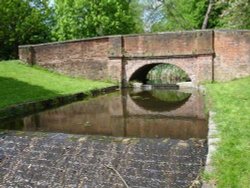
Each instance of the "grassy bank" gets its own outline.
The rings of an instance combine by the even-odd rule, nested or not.
[[[208,99],[207,101],[209,108],[217,113],[215,119],[219,132],[219,136],[221,139],[217,150],[213,159],[213,165],[216,169],[214,174],[210,175],[210,178],[214,179],[217,183],[218,187],[233,188],[245,188],[250,187],[250,77],[246,78],[224,83],[208,84],[206,86],[208,94]]]
[[[21,64],[20,61],[1,61],[0,64],[0,109],[11,105],[25,102],[38,100],[51,98],[56,96],[80,92],[87,92],[93,89],[103,88],[113,85],[109,83],[88,80],[68,77],[47,71],[37,67],[31,67],[27,65]]]

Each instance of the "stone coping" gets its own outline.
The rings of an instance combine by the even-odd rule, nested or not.
[[[35,47],[38,46],[55,45],[69,43],[73,43],[77,42],[88,41],[99,40],[112,38],[119,37],[125,37],[148,36],[160,35],[169,34],[183,34],[188,33],[207,32],[220,32],[227,33],[236,32],[234,33],[250,32],[250,30],[229,30],[225,29],[219,30],[213,30],[207,29],[209,30],[197,30],[179,31],[160,32],[152,33],[143,33],[135,34],[117,35],[110,35],[94,37],[79,39],[68,40],[64,41],[52,42],[36,44],[20,45],[19,48]]]
[[[215,112],[210,111],[209,113],[208,130],[208,139],[207,137],[208,143],[208,152],[205,165],[205,172],[210,174],[214,171],[214,167],[212,161],[212,157],[216,150],[219,142],[220,142],[220,138],[218,136],[218,132],[216,124],[214,121],[214,118],[216,114]],[[212,181],[207,182],[203,180],[203,183],[202,188],[215,188],[216,186],[215,182],[210,182]]]

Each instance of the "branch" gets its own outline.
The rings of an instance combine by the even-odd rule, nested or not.
[[[111,170],[113,170],[122,181],[126,188],[129,188],[128,184],[126,182],[122,177],[118,171],[111,166],[106,165],[104,164],[105,167]]]
[[[209,16],[211,12],[213,4],[213,0],[209,0],[209,4],[207,9],[205,17],[203,22],[202,29],[206,29],[208,24]]]

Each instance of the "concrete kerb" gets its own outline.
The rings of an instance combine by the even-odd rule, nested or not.
[[[209,116],[208,123],[208,134],[207,138],[208,146],[208,151],[206,159],[204,172],[209,174],[213,173],[214,169],[212,158],[213,154],[216,152],[218,144],[220,141],[220,137],[219,139],[218,134],[219,136],[217,126],[214,120],[216,113],[212,111],[209,111],[208,116]],[[216,186],[215,182],[202,180],[202,188],[216,188]],[[197,87],[198,90],[205,95],[206,95],[206,88],[203,86],[205,85],[201,85]]]
[[[218,142],[220,142],[220,138],[218,136],[218,132],[216,124],[214,121],[214,118],[216,114],[216,113],[211,111],[209,112],[208,129],[208,152],[206,160],[205,168],[205,172],[210,174],[214,171],[214,167],[212,161],[212,157],[215,152],[217,148]],[[203,183],[202,188],[215,188],[216,186],[216,184],[215,183],[210,181],[208,182],[207,182],[203,180]]]

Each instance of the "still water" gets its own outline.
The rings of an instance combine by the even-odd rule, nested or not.
[[[25,131],[32,131],[55,132],[75,134],[97,135],[131,137],[166,138],[180,139],[199,138],[206,138],[207,134],[207,122],[204,110],[204,103],[202,94],[196,91],[188,91],[156,89],[152,90],[133,89],[118,91],[113,93],[66,105],[55,109],[49,110],[34,114],[21,118],[9,120],[4,122],[0,122],[0,129],[18,130]]]

